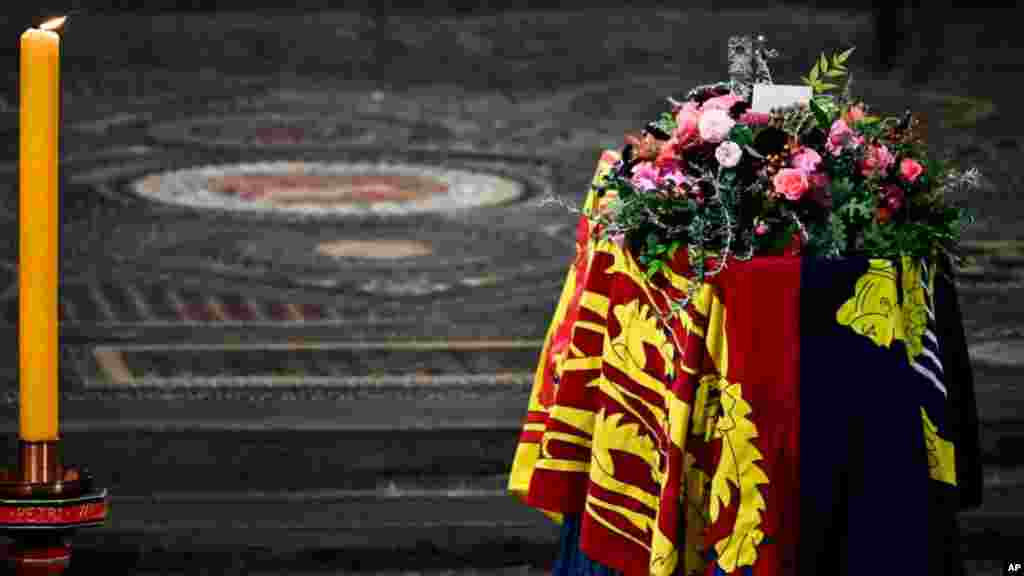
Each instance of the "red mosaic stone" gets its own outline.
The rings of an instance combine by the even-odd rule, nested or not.
[[[272,319],[276,321],[285,321],[290,319],[288,311],[285,305],[279,302],[273,302],[268,305],[268,310]]]
[[[255,130],[251,139],[257,143],[266,145],[283,144],[297,144],[307,140],[307,131],[300,127],[288,126],[276,126]]]
[[[316,304],[301,304],[300,310],[304,318],[320,320],[325,318],[323,307]]]
[[[256,317],[256,313],[250,305],[246,304],[239,304],[232,303],[228,304],[225,304],[225,310],[227,314],[232,320],[241,321],[253,321]]]
[[[198,303],[190,302],[185,305],[184,310],[186,319],[190,321],[203,322],[210,322],[214,320],[215,316],[205,303]]]

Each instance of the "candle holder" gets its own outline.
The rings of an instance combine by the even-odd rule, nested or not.
[[[107,490],[94,488],[92,476],[87,472],[74,467],[63,467],[60,461],[59,441],[39,442],[20,441],[18,449],[18,467],[14,470],[0,469],[0,533],[14,541],[6,550],[7,565],[18,575],[52,575],[64,573],[71,560],[71,537],[76,529],[103,525],[109,511]]]

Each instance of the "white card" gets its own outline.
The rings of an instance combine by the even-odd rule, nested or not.
[[[809,86],[795,85],[755,84],[753,88],[753,93],[751,109],[755,112],[768,113],[773,109],[791,106],[798,103],[807,103],[811,98],[813,89]]]

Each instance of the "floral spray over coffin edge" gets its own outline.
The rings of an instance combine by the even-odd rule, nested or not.
[[[947,192],[980,186],[980,174],[974,169],[961,171],[928,159],[920,117],[908,110],[901,116],[879,116],[866,103],[851,96],[852,77],[846,66],[854,48],[829,56],[822,54],[803,81],[813,94],[808,101],[759,114],[750,108],[754,84],[772,84],[766,60],[776,55],[764,47],[764,38],[734,37],[729,40],[730,81],[696,87],[682,102],[668,98],[671,108],[637,134],[627,135],[620,159],[599,183],[594,210],[586,214],[597,237],[626,242],[649,278],[671,262],[680,248],[687,249],[687,276],[692,280],[688,298],[673,305],[685,306],[705,279],[722,271],[731,258],[745,260],[760,254],[807,254],[830,259],[858,255],[876,258],[944,258],[961,262],[960,240],[964,228],[974,220],[965,207],[946,201]]]

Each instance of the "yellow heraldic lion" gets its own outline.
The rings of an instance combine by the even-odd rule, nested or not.
[[[842,305],[837,314],[837,321],[842,325],[848,326],[857,333],[867,337],[882,347],[890,347],[895,339],[904,339],[903,325],[898,304],[899,300],[895,266],[890,260],[872,259],[869,263],[869,270],[857,280],[853,297]]]
[[[836,317],[838,322],[867,337],[881,347],[890,347],[894,340],[904,340],[911,363],[923,350],[923,339],[927,324],[926,294],[921,281],[922,272],[920,263],[905,256],[902,260],[902,278],[897,279],[898,272],[894,262],[886,259],[870,259],[868,271],[856,281],[854,296],[841,306]],[[903,304],[899,305],[899,292],[902,287]]]
[[[928,298],[922,278],[926,274],[930,281],[934,276],[934,265],[925,271],[921,263],[909,257],[902,257],[901,262],[902,273],[900,279],[895,262],[885,259],[870,259],[868,271],[857,280],[853,297],[842,305],[836,315],[837,322],[869,338],[881,347],[890,347],[894,340],[904,340],[906,347],[908,360],[912,365],[925,349],[923,339],[927,330],[928,314]],[[955,448],[952,442],[939,436],[938,429],[921,407],[923,432],[928,452],[929,476],[935,480],[956,485]],[[898,292],[902,288],[903,306],[898,306]]]

